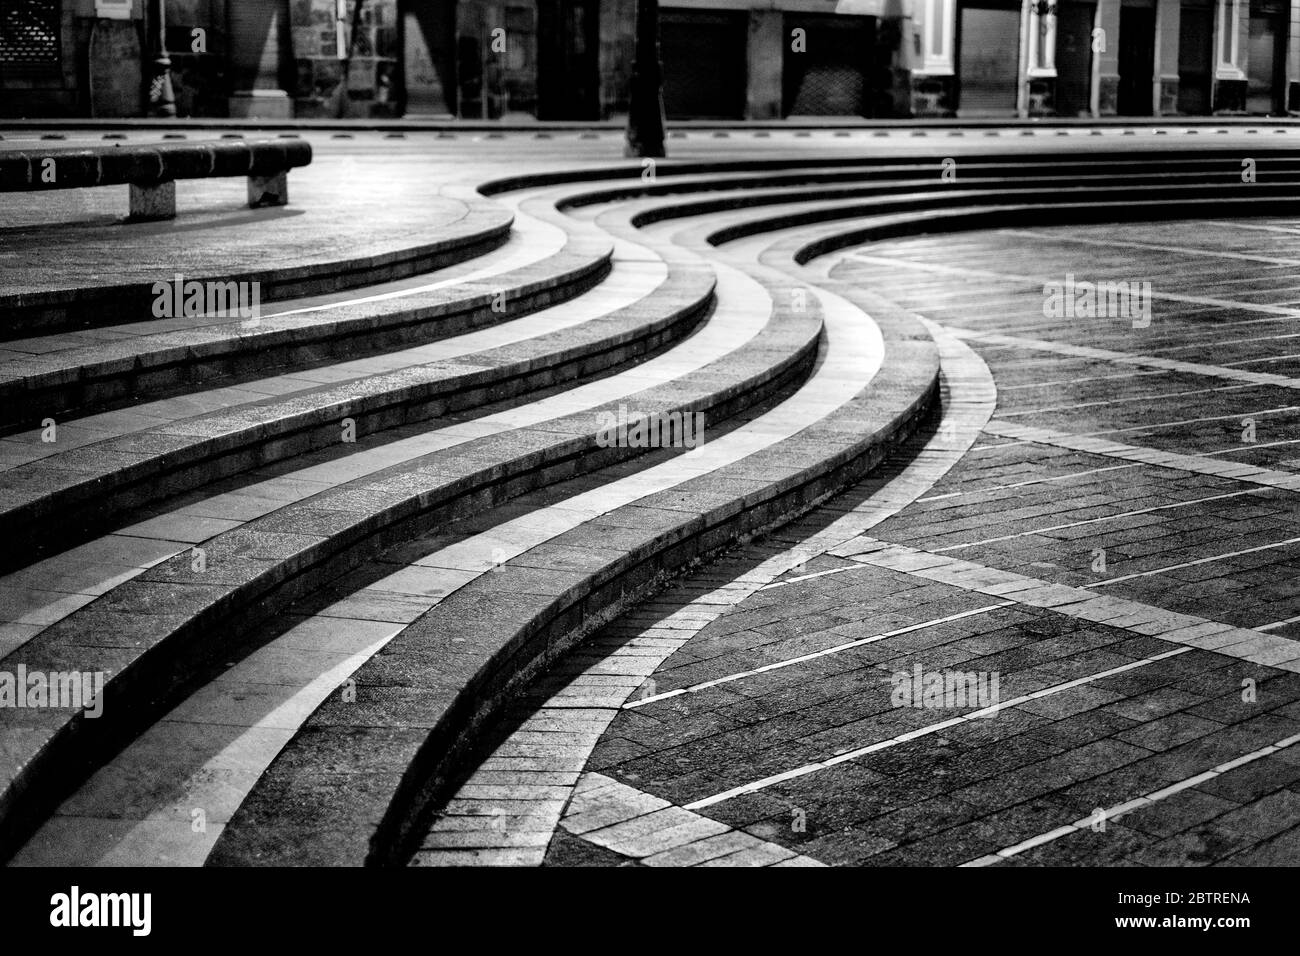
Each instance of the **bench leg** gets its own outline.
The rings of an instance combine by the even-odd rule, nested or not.
[[[250,209],[266,206],[280,206],[288,204],[287,170],[276,174],[268,176],[248,176],[248,197]]]
[[[129,218],[134,221],[166,220],[176,217],[176,193],[174,180],[161,183],[149,185],[130,184],[130,197]]]

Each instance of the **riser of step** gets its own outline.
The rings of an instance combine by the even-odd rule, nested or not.
[[[0,428],[22,427],[61,411],[121,407],[144,395],[181,391],[188,385],[243,381],[279,368],[308,368],[343,358],[353,358],[437,340],[487,326],[571,299],[599,283],[609,272],[612,251],[608,243],[578,238],[563,252],[536,265],[501,276],[500,283],[476,282],[366,308],[361,306],[332,310],[326,318],[311,322],[295,317],[261,319],[255,329],[180,333],[105,346],[110,356],[85,364],[56,355],[6,363],[0,369]],[[495,308],[502,300],[510,305],[508,311]]]
[[[1245,149],[1223,150],[1196,148],[1172,148],[1145,152],[1139,157],[1120,151],[1077,152],[1069,150],[952,154],[962,166],[1005,167],[1013,175],[1036,169],[1087,169],[1111,165],[1117,169],[1135,166],[1141,168],[1191,166],[1201,165],[1207,169],[1223,162],[1236,160],[1247,155]],[[668,160],[658,161],[654,168],[654,178],[756,174],[777,174],[794,171],[800,176],[822,171],[857,170],[868,164],[885,176],[895,169],[903,179],[920,170],[933,169],[942,159],[934,152],[909,156],[847,156],[816,159],[805,157],[704,162]],[[646,170],[639,163],[598,169],[530,173],[493,180],[479,186],[480,193],[489,196],[552,185],[604,183],[624,179],[641,180]],[[1283,167],[1296,159],[1294,150],[1264,146],[1247,153],[1258,162],[1276,163]]]
[[[507,211],[490,203],[476,204],[462,220],[439,230],[439,239],[393,252],[303,265],[238,272],[185,275],[186,280],[259,283],[263,303],[341,291],[426,273],[481,256],[507,242],[513,217]],[[154,283],[109,283],[99,285],[55,290],[43,294],[0,295],[0,312],[6,316],[0,335],[5,339],[134,322],[153,318]],[[172,276],[158,276],[158,281],[172,281]]]

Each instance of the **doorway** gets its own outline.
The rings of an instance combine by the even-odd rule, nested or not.
[[[663,97],[667,119],[742,119],[744,115],[747,71],[748,14],[744,12],[662,9],[660,15],[660,45],[664,74]]]
[[[1123,6],[1120,13],[1118,114],[1128,116],[1145,116],[1153,114],[1154,76],[1155,10],[1151,7]]]
[[[783,115],[825,115],[870,116],[869,76],[875,40],[876,18],[868,16],[785,14],[785,37],[793,37],[795,30],[803,30],[803,48],[795,49],[793,43],[787,43],[783,56]]]
[[[592,120],[600,118],[599,86],[599,4],[598,0],[549,0],[538,3],[538,118],[546,120]]]
[[[1254,114],[1281,114],[1283,109],[1281,94],[1284,86],[1283,72],[1287,26],[1287,12],[1285,8],[1273,3],[1251,5],[1247,51],[1247,112]]]
[[[1080,3],[1058,7],[1056,61],[1058,75],[1056,94],[1057,113],[1062,116],[1085,116],[1091,113],[1092,48],[1092,33],[1097,6],[1093,3]]]
[[[1183,0],[1180,11],[1179,58],[1178,62],[1179,78],[1178,112],[1185,115],[1208,115],[1211,111],[1211,94],[1213,74],[1213,30],[1214,8],[1210,0]]]
[[[1020,3],[1004,3],[997,0],[975,0],[960,6],[958,20],[959,80],[958,113],[962,116],[997,115],[1015,115],[1018,111]]]

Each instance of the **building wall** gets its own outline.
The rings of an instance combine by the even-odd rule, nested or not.
[[[1139,115],[1300,111],[1300,0],[1209,0],[1214,6],[1199,13],[1193,0],[659,0],[668,26],[663,54],[677,114],[772,120],[797,112],[866,117],[996,115]],[[529,117],[606,120],[626,113],[633,60],[636,0],[367,0],[345,97],[335,36],[335,0],[165,0],[178,115],[350,116],[423,115],[484,119]],[[12,4],[51,4],[58,22],[56,50],[39,62],[16,62],[31,52],[0,49],[0,116],[140,115],[149,60],[142,0],[131,0],[130,20],[97,20],[94,0],[6,0]],[[1266,2],[1278,11],[1277,75],[1264,79],[1259,29]],[[1191,35],[1202,36],[1211,14],[1211,48],[1200,72],[1186,62]],[[1125,14],[1129,6],[1150,8],[1152,20]],[[1091,29],[1091,52],[1080,44]]]

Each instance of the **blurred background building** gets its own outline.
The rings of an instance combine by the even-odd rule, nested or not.
[[[665,108],[670,119],[774,120],[784,117],[1278,115],[1300,112],[1300,0],[660,0]],[[364,0],[353,34],[356,0],[0,0],[0,115],[7,117],[137,116],[147,110],[157,8],[163,7],[177,113],[182,116],[529,118],[584,121],[613,118],[626,111],[633,50],[634,0]],[[346,85],[342,81],[348,47],[352,53]]]

